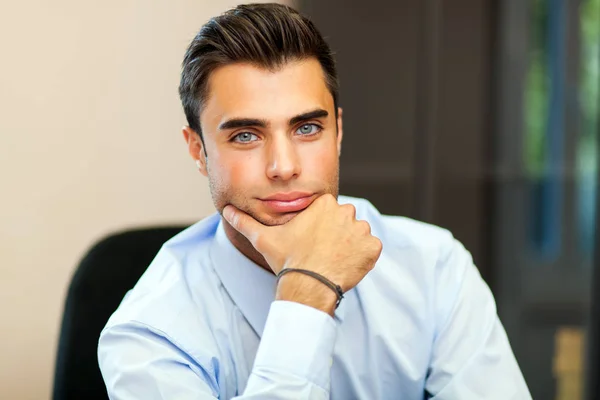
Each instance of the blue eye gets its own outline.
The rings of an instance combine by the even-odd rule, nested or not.
[[[310,135],[318,133],[321,129],[321,127],[315,124],[305,124],[298,128],[296,132],[300,134],[301,135]]]
[[[244,132],[237,135],[233,138],[234,141],[242,143],[247,143],[252,142],[258,140],[258,138],[255,134],[247,132]]]

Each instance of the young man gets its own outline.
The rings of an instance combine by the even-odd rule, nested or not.
[[[201,173],[207,177],[217,213],[197,223],[165,244],[135,288],[127,295],[106,326],[99,341],[99,362],[111,399],[423,399],[526,399],[531,398],[496,312],[494,300],[465,249],[444,229],[399,217],[383,216],[366,200],[338,196],[338,162],[343,135],[342,110],[338,108],[337,75],[330,49],[311,22],[287,6],[272,4],[240,6],[206,23],[189,46],[183,64],[180,93],[189,126],[182,129],[190,153]]]

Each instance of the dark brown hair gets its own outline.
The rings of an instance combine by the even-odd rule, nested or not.
[[[208,79],[212,71],[221,66],[241,62],[247,62],[274,71],[284,66],[286,62],[314,57],[319,61],[324,72],[326,84],[333,97],[336,116],[338,101],[338,84],[336,68],[332,53],[327,43],[311,21],[289,6],[274,3],[241,5],[230,10],[206,23],[192,41],[187,50],[183,61],[179,93],[189,126],[202,137],[199,115],[208,95]]]

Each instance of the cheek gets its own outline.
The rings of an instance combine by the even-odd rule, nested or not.
[[[228,186],[236,188],[243,187],[251,184],[256,180],[257,176],[261,171],[260,166],[255,157],[249,155],[244,156],[239,153],[226,157],[221,157],[214,172]]]
[[[339,161],[337,149],[330,146],[315,146],[312,148],[308,149],[302,154],[303,168],[303,173],[308,173],[314,176],[328,176],[336,174],[337,172]]]

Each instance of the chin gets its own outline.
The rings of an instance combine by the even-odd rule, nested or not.
[[[259,218],[254,217],[264,225],[269,226],[274,226],[283,225],[287,223],[293,219],[297,215],[302,211],[294,212],[276,215],[264,214]]]

